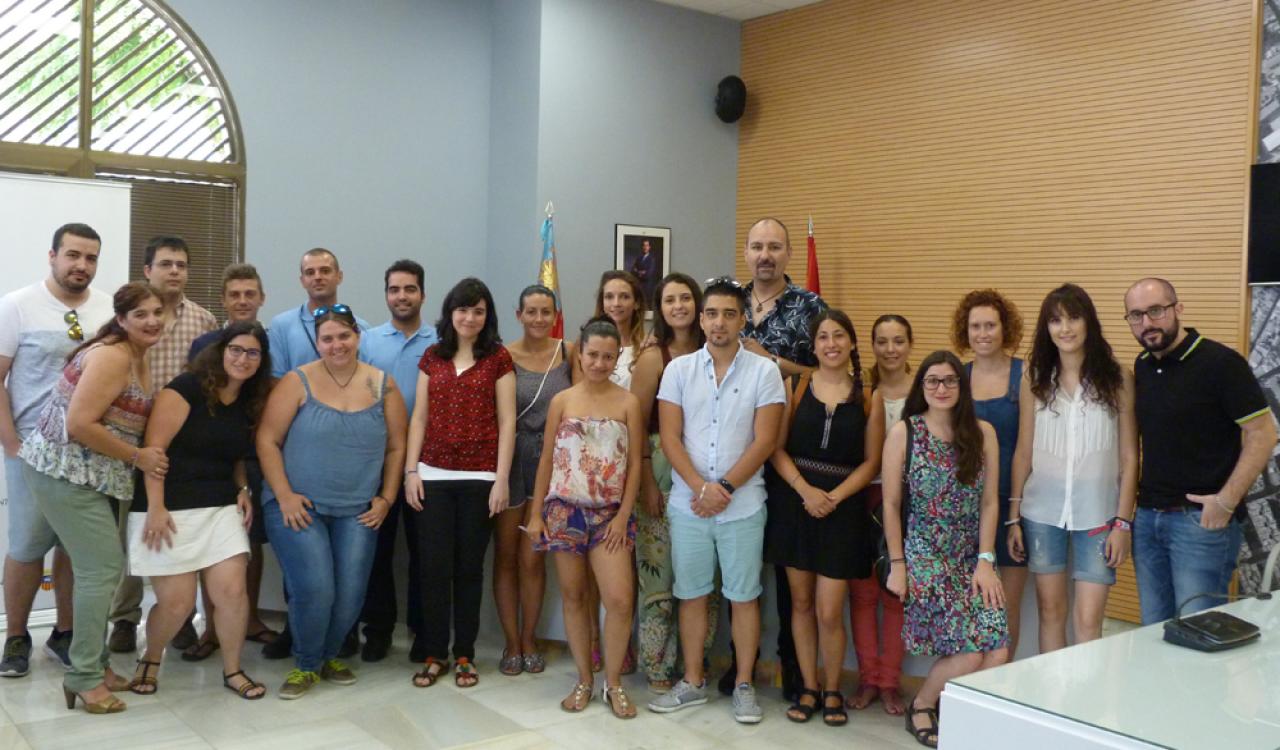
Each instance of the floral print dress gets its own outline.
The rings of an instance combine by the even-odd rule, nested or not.
[[[908,578],[903,637],[906,648],[914,655],[943,656],[966,652],[988,652],[1008,644],[1005,610],[984,608],[982,597],[972,592],[972,581],[978,550],[981,499],[985,478],[981,472],[973,485],[960,484],[954,447],[931,434],[921,414],[910,418],[910,467],[906,484],[911,497],[905,551]]]

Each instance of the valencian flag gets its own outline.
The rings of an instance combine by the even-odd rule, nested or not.
[[[807,269],[806,286],[808,290],[821,295],[819,275],[819,270],[816,253],[816,245],[813,230],[813,219],[809,216],[808,225],[807,250]]]
[[[559,339],[564,337],[564,319],[558,280],[558,276],[555,252],[554,230],[552,213],[548,211],[540,231],[543,247],[542,257],[538,275],[538,282],[552,291],[555,295],[556,315],[556,320],[551,333],[551,337]]]

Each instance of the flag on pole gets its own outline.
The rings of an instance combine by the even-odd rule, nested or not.
[[[552,291],[555,295],[556,315],[556,320],[552,330],[551,337],[559,339],[564,337],[564,317],[558,281],[558,275],[555,250],[553,219],[553,211],[549,202],[546,216],[540,230],[543,247],[542,256],[538,276],[538,282]]]
[[[806,286],[808,290],[820,295],[821,294],[818,263],[817,259],[812,217],[810,216],[808,222],[807,253],[807,269]]]

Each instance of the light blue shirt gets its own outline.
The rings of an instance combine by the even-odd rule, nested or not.
[[[424,353],[438,338],[434,326],[424,325],[408,338],[389,321],[365,332],[360,341],[360,359],[392,375],[403,396],[408,413],[412,414],[415,402],[418,365]]]
[[[305,302],[299,308],[291,308],[274,317],[268,327],[268,336],[273,376],[278,379],[297,367],[319,359],[315,338],[314,317]],[[363,337],[370,329],[369,324],[357,316],[356,321]]]
[[[753,354],[740,346],[722,381],[717,386],[714,362],[706,346],[695,352],[675,358],[665,369],[657,398],[681,407],[683,414],[682,442],[698,474],[710,481],[718,481],[736,464],[754,439],[754,422],[757,409],[774,404],[785,404],[786,396],[779,368],[769,359]],[[718,524],[750,517],[764,505],[766,495],[762,466],[748,480],[737,487],[727,508],[713,518]],[[673,471],[668,508],[693,517],[691,505],[694,494],[700,489],[687,486],[680,474]]]

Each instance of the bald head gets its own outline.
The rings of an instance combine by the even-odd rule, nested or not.
[[[1177,302],[1177,295],[1174,287],[1168,280],[1158,277],[1146,277],[1135,282],[1125,294],[1126,308],[1132,294],[1140,290],[1144,297],[1154,294],[1163,294],[1166,298],[1166,304],[1172,304]]]
[[[1125,296],[1125,316],[1132,332],[1140,345],[1157,356],[1161,356],[1182,341],[1184,335],[1179,316],[1183,309],[1177,298],[1173,285],[1163,278],[1149,277],[1139,280],[1130,287]]]
[[[759,219],[749,227],[747,234],[747,241],[750,245],[752,234],[759,228],[775,228],[781,230],[786,249],[790,250],[789,231],[785,224],[779,219],[772,217],[764,217]]]

